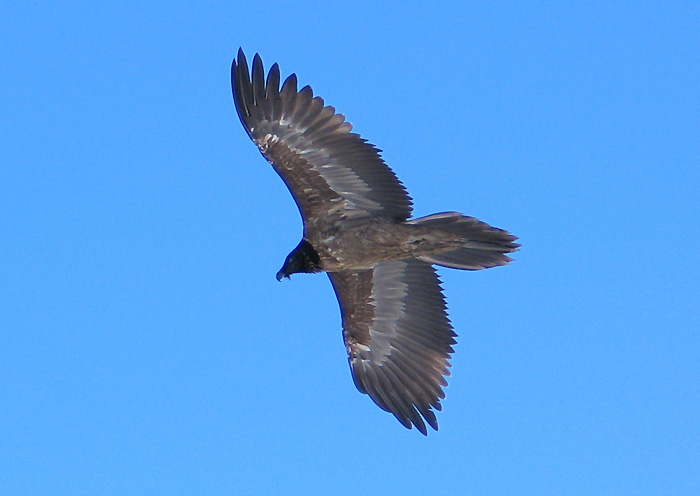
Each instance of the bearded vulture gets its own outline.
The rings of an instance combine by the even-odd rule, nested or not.
[[[344,340],[354,383],[359,391],[370,396],[379,407],[395,416],[402,425],[427,435],[426,423],[437,431],[438,425],[434,410],[440,411],[456,337],[447,315],[445,299],[434,265],[465,270],[478,270],[506,264],[512,260],[506,254],[517,250],[516,236],[471,217],[455,212],[447,212],[411,219],[412,201],[404,186],[380,156],[380,150],[352,131],[352,125],[307,86],[298,91],[296,74],[289,76],[280,87],[280,69],[275,63],[266,76],[260,56],[255,54],[250,73],[244,52],[240,49],[232,64],[231,75],[235,108],[247,133],[287,186],[303,217],[303,235],[299,244],[287,257],[276,277],[280,280],[296,273],[327,272],[339,302]]]

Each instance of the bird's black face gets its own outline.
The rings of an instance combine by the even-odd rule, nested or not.
[[[298,273],[312,273],[322,271],[319,255],[308,241],[302,239],[298,246],[287,256],[283,266],[276,275],[277,280],[280,281],[284,278],[289,278],[291,274]]]

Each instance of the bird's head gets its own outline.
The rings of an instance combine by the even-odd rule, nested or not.
[[[279,282],[284,278],[289,278],[291,274],[298,273],[311,273],[323,271],[320,265],[320,258],[317,252],[307,240],[303,239],[298,246],[288,255],[281,269],[277,272],[276,277]]]

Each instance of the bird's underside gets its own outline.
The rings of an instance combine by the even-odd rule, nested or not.
[[[399,223],[378,219],[372,219],[363,224],[347,228],[307,232],[305,239],[314,247],[319,256],[319,270],[327,272],[336,272],[346,270],[365,270],[387,261],[415,258],[447,267],[474,270],[506,264],[512,259],[504,255],[504,248],[509,248],[514,238],[506,232],[456,212],[446,212]]]
[[[297,273],[327,272],[340,304],[344,339],[354,382],[360,391],[367,394],[383,409],[393,414],[407,429],[416,426],[423,434],[427,433],[425,422],[437,430],[438,426],[434,411],[440,409],[456,336],[449,321],[439,279],[433,265],[469,270],[477,270],[506,264],[511,260],[506,254],[517,250],[516,236],[454,211],[409,220],[412,202],[401,182],[380,157],[379,150],[351,131],[352,126],[306,86],[298,91],[295,74],[287,78],[280,89],[280,70],[275,63],[266,78],[260,57],[256,55],[250,73],[244,53],[240,50],[232,66],[232,82],[235,106],[245,128],[264,156],[283,179],[299,208],[304,222],[304,238],[289,255],[277,275],[278,279]]]

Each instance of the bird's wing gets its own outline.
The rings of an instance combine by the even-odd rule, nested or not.
[[[231,74],[234,101],[239,116],[249,135],[285,182],[301,211],[305,228],[316,222],[334,222],[361,217],[386,217],[401,221],[408,219],[411,213],[411,200],[404,187],[390,168],[384,163],[377,148],[351,131],[352,125],[331,106],[325,106],[322,98],[314,96],[309,85],[297,91],[297,80],[294,74],[287,78],[280,89],[280,72],[277,64],[273,65],[266,79],[262,62],[257,53],[253,60],[251,77],[244,53],[239,49],[237,60],[233,61]]]
[[[431,264],[415,259],[406,259],[378,264],[374,269],[358,272],[336,272],[329,275],[341,308],[344,338],[355,385],[362,393],[366,393],[383,409],[393,414],[407,429],[414,425],[424,434],[428,433],[422,416],[433,429],[438,429],[435,413],[430,409],[441,410],[440,400],[445,397],[442,388],[447,383],[444,377],[449,375],[449,362],[456,336],[449,321],[439,279]]]

